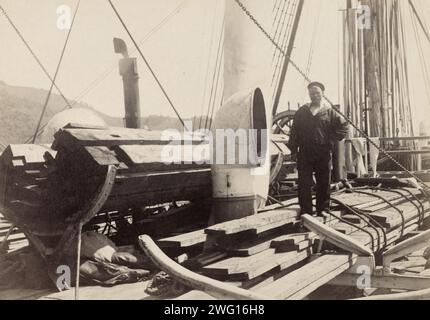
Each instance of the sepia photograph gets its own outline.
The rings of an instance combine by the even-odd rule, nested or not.
[[[430,300],[430,1],[419,0],[0,0],[0,300],[132,300],[161,301],[158,316],[182,318],[225,317],[262,317],[273,311],[263,301],[305,300],[309,301],[376,300]]]

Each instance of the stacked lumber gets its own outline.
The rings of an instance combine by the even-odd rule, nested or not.
[[[21,216],[26,216],[39,213],[47,197],[46,193],[48,172],[45,163],[45,154],[47,153],[55,158],[56,152],[47,145],[9,145],[0,156],[0,204],[11,209]],[[12,219],[15,217],[6,217]]]
[[[357,256],[325,243],[320,254],[315,253],[320,241],[317,235],[311,232],[298,232],[296,227],[298,220],[298,207],[294,204],[296,200],[283,202],[291,207],[275,209],[277,205],[270,206],[267,211],[253,216],[223,223],[189,233],[159,240],[158,244],[163,250],[174,245],[180,254],[180,248],[200,244],[210,249],[196,257],[184,262],[184,266],[206,276],[277,299],[303,299],[317,289],[352,267],[357,262]],[[377,197],[356,193],[335,193],[333,197],[351,207],[358,209],[379,221],[386,235],[387,241],[385,247],[392,245],[416,229],[419,224],[420,211],[424,210],[424,219],[430,216],[430,205],[423,195],[417,190],[411,188],[406,190],[399,189],[400,194],[387,191],[364,189],[363,191],[374,192],[381,197]],[[384,239],[381,229],[377,231],[369,227],[364,219],[359,218],[341,206],[336,205],[332,207],[333,216],[325,220],[326,224],[377,251],[379,247],[372,247],[372,240],[368,233],[372,234],[376,246],[378,239],[382,247]],[[385,200],[391,201],[394,207],[387,204]],[[398,210],[402,211],[404,218],[400,217]],[[367,231],[360,231],[357,226]],[[348,225],[342,221],[349,221]]]
[[[90,128],[69,126],[57,132],[53,147],[42,145],[10,145],[0,157],[0,204],[14,214],[7,218],[17,225],[25,225],[30,230],[38,229],[37,233],[47,235],[59,235],[67,226],[66,220],[94,198],[105,179],[108,167],[114,165],[117,169],[114,185],[100,212],[127,212],[131,209],[139,209],[143,207],[178,201],[194,201],[209,198],[211,194],[210,168],[205,161],[208,154],[201,151],[208,146],[201,138],[186,139],[172,135],[144,130],[117,128]],[[166,163],[166,156],[172,163]],[[197,147],[199,152],[193,154]]]
[[[184,266],[200,274],[247,289],[260,287],[274,281],[279,277],[297,269],[306,264],[313,253],[316,235],[310,232],[302,233],[297,232],[299,213],[299,209],[297,205],[287,209],[270,210],[256,215],[222,223],[189,233],[157,240],[157,244],[166,254],[171,247],[176,247],[175,255],[179,255],[181,251],[197,245],[203,245],[206,249],[203,253],[184,261]],[[327,219],[327,224],[338,223],[336,218]]]
[[[368,225],[366,217],[357,220],[357,216],[352,217],[350,212],[344,211],[342,218],[346,217],[349,222],[353,223],[353,226],[340,222],[333,226],[334,229],[349,236],[354,239],[367,246],[375,251],[382,250],[394,244],[409,234],[417,229],[422,221],[430,216],[430,203],[419,190],[411,188],[405,189],[396,189],[396,193],[388,191],[365,190],[366,192],[373,193],[383,198],[391,203],[391,205],[387,204],[386,202],[372,196],[358,193],[346,193],[334,196],[335,199],[340,200],[350,207],[361,210],[369,216],[380,225],[376,230]],[[358,229],[357,226],[363,228],[364,231]],[[331,248],[328,244],[325,248]]]
[[[138,207],[174,201],[203,199],[211,196],[210,168],[204,161],[206,155],[201,153],[193,154],[195,148],[205,148],[205,143],[202,139],[194,138],[186,141],[181,137],[163,137],[162,133],[143,130],[116,128],[104,129],[76,129],[71,128],[61,130],[56,133],[52,148],[58,152],[55,161],[55,181],[63,181],[61,189],[65,197],[75,195],[75,203],[86,199],[97,179],[105,173],[109,165],[115,165],[118,169],[114,187],[104,206],[104,210],[117,210],[123,208]],[[85,183],[89,179],[94,179],[92,184]],[[173,162],[166,163],[166,157]]]
[[[5,219],[0,212],[0,255],[4,253],[16,251],[17,250],[28,245],[28,241],[23,233],[18,230],[18,228],[12,226],[12,224]]]

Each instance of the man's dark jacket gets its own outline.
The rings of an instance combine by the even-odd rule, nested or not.
[[[318,113],[314,116],[310,110],[310,103],[303,106],[296,112],[290,134],[290,138],[288,146],[293,154],[297,153],[299,151],[305,152],[310,151],[316,147],[325,147],[332,149],[334,142],[343,140],[346,136],[348,132],[348,125],[340,115],[329,106],[322,106]]]

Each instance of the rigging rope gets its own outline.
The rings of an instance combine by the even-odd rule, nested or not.
[[[214,43],[215,25],[217,13],[217,8],[218,2],[216,2],[213,14],[212,24],[211,37],[210,45],[209,50],[208,60],[206,68],[206,72],[205,76],[204,85],[203,99],[200,110],[199,121],[198,129],[202,129],[203,116],[205,108],[206,97],[207,95],[208,79],[210,71],[210,64],[212,55],[212,51]]]
[[[282,67],[282,63],[280,63],[281,54],[279,54],[279,52],[275,47],[274,50],[272,58],[272,64],[273,64],[275,60],[275,55],[276,57],[276,62],[272,78],[272,82],[271,84],[273,87],[274,83],[276,83],[275,79],[278,80]],[[293,17],[291,13],[290,17],[287,22],[284,32],[284,34],[282,42],[282,47],[285,48],[286,46],[287,35],[289,34],[291,29]],[[295,7],[296,1],[292,0],[287,2],[289,10],[291,2],[293,2],[292,9],[290,10],[294,11]],[[286,16],[287,15],[288,11],[285,12]],[[276,89],[275,87],[275,91],[276,93]]]
[[[285,22],[288,15],[288,10],[291,4],[291,0],[284,0],[284,6],[282,10],[281,17],[279,18],[277,27],[275,31],[274,37],[275,41],[279,42],[281,38],[282,36],[283,38],[283,30],[285,33]],[[272,56],[272,63],[273,63],[275,58],[275,54],[277,54],[277,50],[275,49]],[[276,37],[278,37],[277,39],[276,41]],[[286,4],[286,9],[285,7]]]
[[[218,71],[214,96],[211,109],[210,115],[208,115],[208,124],[206,128],[207,129],[211,129],[215,108],[217,104],[216,101],[217,103],[218,90],[220,86],[219,81],[222,68],[224,61],[224,48],[222,48],[221,57],[220,63],[218,67]],[[222,103],[224,92],[224,87],[221,95],[220,104],[218,104],[219,107]]]
[[[210,121],[209,117],[213,112],[214,106],[215,108],[216,96],[218,91],[219,77],[221,72],[221,68],[223,60],[224,46],[223,47],[224,29],[224,18],[222,22],[222,27],[221,31],[218,45],[216,61],[212,81],[210,97],[208,105],[208,110],[205,121],[205,129],[208,129]],[[210,104],[212,100],[212,105]],[[215,92],[214,90],[215,87]]]
[[[286,37],[284,37],[283,42],[281,46],[284,51],[287,50],[287,45],[288,47],[289,40],[292,35],[292,31],[294,23],[295,18],[295,14],[297,14],[298,6],[298,2],[301,0],[296,0],[295,2],[294,0],[291,10],[290,19],[289,19],[285,33],[285,35],[289,35]],[[277,71],[276,78],[272,80],[272,85],[277,84],[273,89],[272,97],[272,101],[274,102],[276,97],[277,92],[280,85],[281,85],[280,80],[282,74],[282,70],[285,63],[285,59],[283,62],[283,56],[281,52],[275,48],[274,50],[277,52],[277,66],[279,62],[279,69],[274,71]]]
[[[47,70],[33,50],[20,31],[16,25],[12,20],[6,11],[0,3],[0,10],[8,21],[18,36],[24,44],[43,72],[48,78],[50,81],[54,83],[54,86],[61,96],[67,105],[71,105],[70,104],[66,97],[55,83]]]
[[[314,52],[314,48],[319,28],[320,21],[321,15],[322,1],[324,0],[320,0],[319,5],[319,7],[317,13],[317,18],[315,22],[312,37],[310,49],[308,57],[308,60],[306,69],[305,73],[309,76],[312,64]]]
[[[424,181],[404,166],[399,162],[385,150],[378,145],[361,129],[346,116],[338,110],[334,108],[335,112],[337,113],[355,129],[373,146],[399,167],[403,171],[407,173],[423,186],[426,190],[427,186]],[[255,25],[275,47],[282,52],[283,55],[288,59],[290,63],[308,83],[311,83],[312,81],[305,73],[285,52],[274,40],[256,19],[253,15],[243,4],[240,0],[234,0],[236,3],[242,10],[251,20]],[[324,94],[323,96],[328,103],[333,106],[335,104]]]
[[[424,80],[424,85],[427,97],[430,106],[430,77],[428,71],[427,64],[425,58],[422,42],[419,35],[418,31],[418,27],[416,22],[412,15],[413,15],[412,10],[413,9],[410,9],[410,13],[416,42],[422,71]]]
[[[175,113],[184,128],[187,129],[183,120],[164,88],[160,81],[147,60],[143,54],[138,44],[132,35],[121,16],[112,1],[113,0],[108,0],[109,3],[116,15],[118,19],[124,28],[126,32],[135,46],[140,55],[157,84],[161,90],[164,96]]]
[[[280,2],[283,0],[276,0],[274,3],[274,5],[272,9],[272,14],[276,11],[275,17],[273,22],[272,25],[272,31],[274,26],[280,7]]]
[[[410,7],[412,8],[413,12],[415,15],[426,37],[430,44],[430,34],[426,27],[424,20],[422,20],[412,0],[409,0]]]
[[[275,48],[273,49],[276,53],[276,67],[273,74],[272,81],[271,85],[273,86],[272,99],[274,103],[276,96],[279,86],[281,85],[280,80],[285,62],[285,60],[283,61],[281,52]],[[295,16],[294,13],[298,14],[296,8],[297,10],[298,1],[293,1],[291,8],[291,12],[286,27],[284,34],[283,42],[281,44],[282,49],[285,51],[287,48],[289,40],[292,35],[292,30]]]
[[[275,31],[274,36],[273,34],[274,39],[276,39],[280,31],[281,21],[283,21],[284,20],[286,16],[286,12],[285,7],[288,1],[289,0],[284,0],[283,3],[279,18],[278,19],[276,24]]]
[[[219,55],[217,59],[219,58],[219,64],[217,60],[217,65],[215,66],[214,73],[214,77],[212,81],[211,95],[209,100],[208,111],[206,118],[205,125],[205,129],[208,129],[211,122],[210,114],[211,115],[213,115],[215,107],[216,99],[218,91],[219,81],[219,77],[221,73],[221,67],[224,60],[223,61],[224,53],[224,48],[222,45],[223,32],[221,32],[220,45],[218,51]],[[212,92],[215,87],[215,89],[212,95]],[[212,103],[211,105],[211,101],[212,99]],[[216,76],[216,81],[215,79]]]
[[[116,63],[111,66],[111,67],[107,69],[97,77],[82,91],[73,99],[71,104],[63,106],[59,112],[66,110],[67,108],[71,108],[79,102],[83,98],[89,93],[97,87],[101,82],[105,80],[110,73],[118,67]],[[147,41],[167,23],[173,17],[180,12],[180,11],[189,0],[184,0],[173,10],[159,23],[150,30],[139,42],[139,45]],[[40,136],[47,125],[46,122],[39,130],[36,137]],[[26,144],[32,140],[32,136],[23,142]],[[135,52],[136,50],[134,49],[130,52]]]
[[[32,140],[32,144],[34,144],[36,139],[44,116],[51,96],[53,88],[59,72],[63,59],[71,33],[72,32],[75,21],[79,8],[80,4],[80,0],[78,0],[74,14],[63,46],[58,63],[56,69],[53,79],[44,104],[42,110],[41,114],[34,133]]]

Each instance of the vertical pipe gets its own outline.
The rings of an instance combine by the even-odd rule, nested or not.
[[[76,267],[76,272],[75,291],[75,300],[79,300],[79,295],[80,267],[81,248],[82,240],[82,228],[83,226],[81,222],[79,222],[78,227],[77,244],[77,248]]]
[[[123,79],[124,96],[125,114],[125,124],[126,128],[140,128],[140,105],[139,86],[138,82],[139,78],[136,58],[124,58],[120,60],[119,65],[120,74]]]

